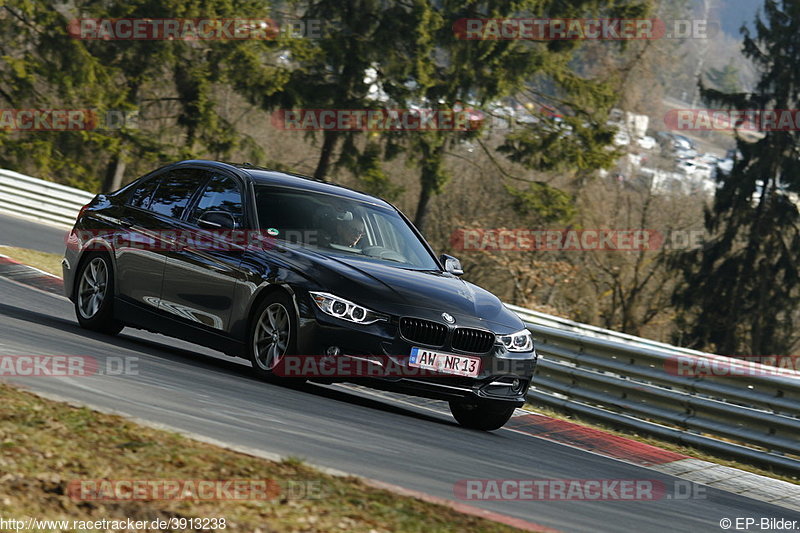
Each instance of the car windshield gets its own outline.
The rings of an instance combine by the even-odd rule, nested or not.
[[[311,248],[325,255],[391,264],[399,267],[420,270],[439,270],[439,266],[423,244],[403,218],[393,209],[382,206],[329,194],[266,186],[256,186],[256,203],[258,218],[261,229],[273,238]]]

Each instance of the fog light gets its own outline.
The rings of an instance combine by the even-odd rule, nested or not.
[[[338,356],[342,353],[341,352],[340,348],[337,346],[329,346],[326,351],[326,355],[333,356]]]
[[[521,388],[521,383],[519,379],[514,379],[511,383],[511,387],[514,392],[519,391]]]

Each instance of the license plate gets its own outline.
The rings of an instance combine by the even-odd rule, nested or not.
[[[409,361],[409,366],[432,370],[442,373],[450,374],[468,377],[475,377],[480,373],[481,359],[476,357],[431,351],[423,348],[413,347]]]

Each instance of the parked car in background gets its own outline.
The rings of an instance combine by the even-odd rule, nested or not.
[[[656,139],[650,136],[646,135],[638,138],[637,137],[636,142],[639,147],[646,150],[650,150],[654,149],[657,145]]]

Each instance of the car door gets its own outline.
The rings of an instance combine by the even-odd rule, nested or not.
[[[246,219],[243,204],[243,183],[236,177],[217,171],[202,170],[204,184],[192,206],[182,220],[176,221],[177,243],[167,253],[160,309],[184,320],[203,325],[216,330],[228,331],[236,281],[242,277],[239,270],[244,243],[238,236],[247,234],[243,231]]]
[[[157,307],[162,287],[165,258],[159,251],[162,246],[159,229],[159,222],[149,209],[150,201],[164,174],[162,173],[145,179],[132,190],[124,205],[111,214],[116,215],[115,225],[117,229],[114,236],[113,245],[115,256],[115,283],[117,295],[136,304]]]
[[[137,303],[160,308],[167,257],[174,244],[170,236],[174,234],[175,222],[185,215],[185,211],[201,185],[196,173],[189,169],[178,168],[167,170],[134,190],[119,222],[121,226],[127,229],[122,232],[123,238],[118,239],[116,248],[119,290],[120,295]]]

